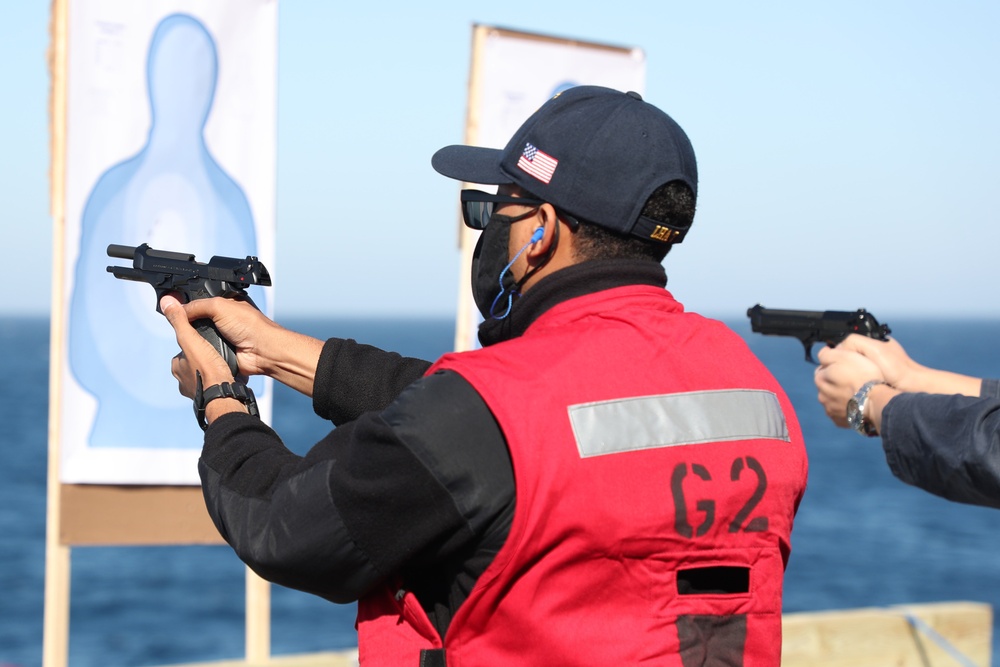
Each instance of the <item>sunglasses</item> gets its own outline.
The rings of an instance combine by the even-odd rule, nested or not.
[[[492,220],[504,223],[511,223],[528,217],[533,214],[533,210],[519,216],[505,216],[495,213],[496,208],[512,204],[536,208],[547,202],[535,198],[521,197],[493,194],[473,189],[462,189],[461,194],[461,203],[464,223],[470,228],[481,230]],[[557,208],[556,213],[574,231],[578,228],[580,223],[578,219]]]
[[[532,207],[536,209],[545,202],[541,200],[531,198],[492,194],[472,189],[463,189],[461,193],[461,203],[464,222],[468,227],[479,230],[484,229],[491,220],[508,223],[526,218],[533,214],[534,210],[519,216],[503,216],[495,213],[496,209],[504,206],[513,204]]]

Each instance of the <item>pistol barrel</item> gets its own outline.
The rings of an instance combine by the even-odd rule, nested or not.
[[[134,258],[136,247],[114,244],[108,245],[107,252],[108,256],[111,257],[130,260]]]

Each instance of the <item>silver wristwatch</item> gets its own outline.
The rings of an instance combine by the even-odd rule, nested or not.
[[[873,380],[865,383],[851,399],[847,403],[846,415],[848,423],[854,430],[863,435],[873,437],[877,435],[874,425],[870,420],[864,418],[864,412],[870,390],[875,386],[886,383],[879,380]]]

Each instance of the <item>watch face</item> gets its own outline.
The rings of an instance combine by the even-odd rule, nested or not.
[[[847,420],[850,425],[856,428],[861,416],[859,410],[858,401],[853,397],[847,402]]]

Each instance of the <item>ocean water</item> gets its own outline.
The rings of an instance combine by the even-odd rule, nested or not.
[[[785,611],[792,612],[959,600],[979,601],[1000,607],[1000,511],[951,503],[899,482],[889,472],[877,440],[868,440],[832,426],[816,402],[811,370],[797,340],[753,335],[744,319],[730,321],[781,381],[798,411],[810,456],[810,482],[793,531],[793,550],[785,582]],[[240,658],[244,647],[244,568],[227,547],[181,547],[75,548],[72,553],[72,596],[69,655],[73,667],[148,666]],[[0,667],[30,667],[41,663],[44,569],[48,336],[47,319],[0,317],[0,604]],[[915,358],[926,364],[979,376],[1000,377],[1000,321],[959,321],[893,320],[893,332]],[[354,648],[354,605],[334,605],[299,592],[272,586],[272,651],[275,655]],[[453,322],[442,320],[292,320],[285,324],[318,337],[345,336],[413,356],[434,358],[452,346]],[[327,431],[326,425],[312,414],[310,401],[278,385],[275,394],[275,427],[300,454]],[[994,621],[994,665],[1000,665],[1000,624]]]

